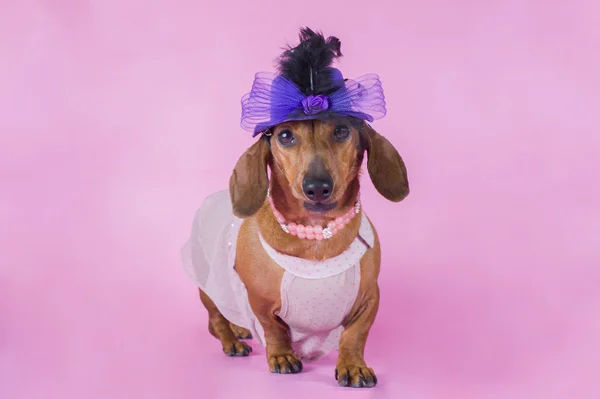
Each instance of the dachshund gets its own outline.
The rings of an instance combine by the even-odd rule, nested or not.
[[[300,35],[301,44],[285,51],[280,60],[280,72],[268,86],[272,97],[278,80],[282,76],[285,84],[293,83],[305,100],[296,114],[288,112],[283,120],[273,120],[272,110],[265,116],[266,124],[252,125],[253,133],[260,136],[237,161],[229,182],[229,189],[208,196],[196,214],[190,238],[182,251],[185,269],[199,287],[200,298],[208,313],[209,332],[220,341],[224,352],[230,356],[248,356],[253,349],[242,340],[254,337],[265,347],[270,372],[284,374],[302,372],[304,362],[317,360],[334,349],[338,350],[335,376],[340,386],[371,387],[377,384],[376,374],[364,361],[364,348],[379,305],[380,242],[375,229],[363,210],[360,200],[360,180],[363,161],[366,153],[368,174],[377,192],[389,201],[400,202],[410,193],[405,162],[391,143],[372,128],[368,114],[334,107],[340,104],[340,91],[351,97],[353,93],[348,79],[340,78],[338,70],[330,67],[332,60],[341,56],[339,39],[303,28]],[[368,81],[352,84],[359,96],[377,91],[377,81],[370,87]],[[306,112],[310,100],[321,113]],[[243,101],[251,103],[252,95]]]

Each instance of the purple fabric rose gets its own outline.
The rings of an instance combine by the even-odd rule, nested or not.
[[[304,113],[307,115],[311,115],[319,113],[328,109],[329,107],[329,102],[327,96],[322,95],[312,96],[314,95],[309,95],[302,100],[302,104],[304,109]]]

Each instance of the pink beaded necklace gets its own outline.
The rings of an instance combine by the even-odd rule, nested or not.
[[[306,226],[292,222],[286,223],[285,219],[281,213],[276,209],[269,191],[268,194],[268,200],[273,213],[276,219],[280,224],[283,231],[292,235],[296,236],[301,239],[316,240],[320,241],[324,239],[328,239],[341,230],[360,212],[361,207],[359,198],[354,206],[350,208],[346,214],[329,222],[325,228],[319,225],[313,226]]]

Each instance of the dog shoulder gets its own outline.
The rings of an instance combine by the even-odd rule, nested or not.
[[[363,256],[360,263],[361,271],[361,287],[366,286],[370,286],[377,283],[378,276],[379,276],[381,256],[381,250],[379,238],[377,231],[371,219],[367,216],[366,218],[371,228],[371,233],[372,237],[369,237],[369,241],[370,246]]]

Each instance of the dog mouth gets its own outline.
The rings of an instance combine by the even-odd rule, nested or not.
[[[336,208],[337,206],[337,202],[328,203],[316,202],[304,202],[304,208],[312,212],[321,214],[324,213],[328,212]]]

